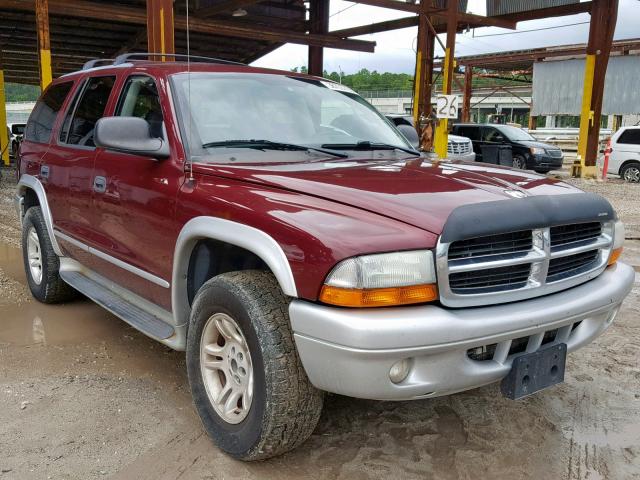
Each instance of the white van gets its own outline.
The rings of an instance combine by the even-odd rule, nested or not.
[[[636,183],[640,182],[640,126],[635,126],[631,127],[624,127],[618,130],[611,138],[611,153],[608,166],[607,173],[619,175],[627,181]]]

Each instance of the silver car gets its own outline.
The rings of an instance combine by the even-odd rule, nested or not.
[[[451,160],[459,160],[473,162],[476,157],[471,140],[465,137],[450,134],[448,137],[447,158]],[[392,114],[385,115],[401,132],[417,150],[420,146],[419,137],[415,129],[412,115]]]

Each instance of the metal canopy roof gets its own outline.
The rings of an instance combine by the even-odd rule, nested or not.
[[[54,77],[80,69],[85,61],[91,58],[111,58],[126,51],[147,51],[145,0],[98,0],[70,2],[51,0],[49,8],[52,65]],[[199,1],[202,12],[190,11],[191,21],[218,21],[255,30],[256,34],[253,38],[250,31],[242,38],[212,34],[197,28],[190,28],[191,53],[195,55],[212,56],[248,63],[281,46],[284,42],[270,39],[256,32],[272,29],[286,30],[292,34],[303,34],[308,30],[304,0],[274,0],[257,2],[241,7],[247,12],[246,16],[237,18],[232,16],[233,10],[225,9],[217,13],[214,6],[229,3],[223,0]],[[35,84],[39,83],[36,22],[33,1],[0,0],[0,59],[3,64],[6,81]],[[176,53],[186,53],[186,30],[176,21],[175,37]],[[176,17],[185,15],[184,6],[185,2],[175,2]],[[76,9],[85,4],[91,9],[90,16]],[[128,16],[121,19],[119,15]]]

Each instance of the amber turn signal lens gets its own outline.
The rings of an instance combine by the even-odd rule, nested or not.
[[[336,287],[328,285],[323,286],[320,296],[320,301],[333,305],[349,307],[375,307],[390,306],[422,303],[432,301],[438,298],[437,288],[435,284],[425,284],[412,286],[375,289],[352,289]]]
[[[617,262],[621,255],[623,250],[623,246],[619,248],[615,249],[611,252],[610,257],[608,263],[609,266],[612,265]]]

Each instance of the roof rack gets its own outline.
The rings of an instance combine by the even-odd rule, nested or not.
[[[111,59],[101,59],[97,58],[99,59],[93,59],[88,61],[83,65],[82,70],[87,70],[96,67],[97,65],[104,64],[111,64],[115,60]]]
[[[130,60],[134,60],[141,57],[143,59],[151,57],[170,57],[176,59],[182,59],[197,62],[208,63],[225,64],[246,66],[246,64],[222,59],[200,56],[196,56],[181,54],[166,54],[158,53],[143,52],[139,53],[127,53],[117,56],[113,62],[114,66],[120,65],[126,63]]]

